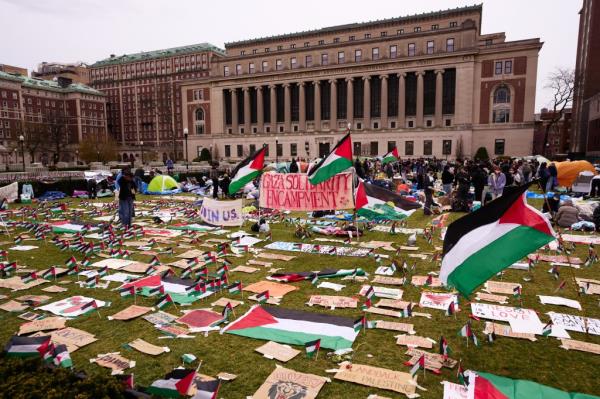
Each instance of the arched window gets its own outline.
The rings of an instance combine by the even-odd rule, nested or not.
[[[205,130],[205,114],[203,108],[198,108],[195,112],[195,131],[197,135],[199,135],[204,134]]]
[[[492,119],[493,123],[510,123],[511,101],[511,92],[509,87],[505,85],[500,85],[502,86],[497,87],[493,94],[493,98]]]

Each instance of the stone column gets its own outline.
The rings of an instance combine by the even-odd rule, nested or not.
[[[381,114],[380,121],[381,119],[380,127],[386,129],[388,128],[388,75],[380,75],[381,83],[381,87],[380,106]]]
[[[247,134],[251,132],[251,121],[250,108],[251,110],[250,103],[250,89],[249,87],[245,87],[243,88],[244,110],[244,133]]]
[[[230,90],[231,96],[231,106],[232,118],[231,123],[232,133],[234,134],[238,134],[239,132],[238,106],[237,97],[237,93],[236,89],[232,89]]]
[[[330,82],[330,131],[337,131],[337,79],[332,79],[328,82]]]
[[[305,88],[305,82],[298,82],[299,90],[299,132],[306,132],[306,111]]]
[[[443,111],[442,107],[443,91],[443,77],[444,69],[440,70],[435,70],[436,76],[435,102],[435,127],[442,127]]]
[[[370,119],[371,115],[370,114],[371,109],[370,108],[370,76],[364,76],[362,78],[364,82],[363,103],[363,120],[364,124],[363,129],[370,129],[371,124]]]
[[[276,85],[271,85],[269,86],[270,90],[270,118],[271,132],[274,133],[277,131],[277,118],[276,95]]]
[[[257,132],[261,133],[264,132],[264,101],[263,97],[262,86],[256,86],[256,90],[257,94],[256,96],[257,102]]]
[[[321,131],[321,98],[320,81],[314,81],[314,121],[315,131]]]
[[[291,130],[291,93],[290,84],[285,82],[284,87],[284,121],[285,125],[284,130],[286,132],[290,132]]]
[[[405,111],[406,104],[405,101],[405,81],[406,73],[398,73],[399,82],[398,99],[398,119],[397,126],[400,128],[406,128]]]
[[[417,81],[417,85],[416,108],[416,127],[419,128],[423,127],[424,123],[423,122],[424,110],[423,112],[424,92],[424,71],[416,71]]]
[[[352,126],[354,126],[353,119],[353,79],[352,77],[348,77],[347,79],[346,77],[347,87],[347,102],[346,106],[347,108],[346,113],[347,123],[352,123]]]

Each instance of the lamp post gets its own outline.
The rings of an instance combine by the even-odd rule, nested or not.
[[[309,162],[310,160],[310,145],[308,141],[306,141],[305,144],[305,150],[307,158],[307,160],[305,161]]]
[[[142,141],[140,141],[141,156],[141,160],[143,166],[144,164],[144,142]]]
[[[20,146],[21,144],[22,160],[23,172],[25,172],[25,165],[24,148],[24,141],[25,139],[23,135],[20,135],[19,138]]]
[[[276,145],[275,151],[276,153],[276,167],[277,169],[278,159],[278,147],[279,143],[278,136],[275,137]]]
[[[185,141],[185,150],[186,168],[186,172],[189,172],[189,168],[188,151],[188,136],[189,132],[187,126],[185,129],[184,127],[183,133]]]
[[[76,155],[76,165],[79,165],[79,150],[77,150],[75,151]]]
[[[95,151],[97,152],[97,162],[100,162],[100,152],[99,150]]]

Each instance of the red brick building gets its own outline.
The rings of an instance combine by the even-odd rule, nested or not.
[[[207,43],[140,53],[117,56],[113,55],[90,66],[91,85],[107,95],[107,123],[108,131],[121,145],[120,159],[129,161],[132,156],[140,158],[142,145],[146,154],[153,152],[161,159],[183,159],[183,129],[182,108],[187,101],[182,101],[180,86],[183,83],[208,77],[212,62],[223,55],[223,50]]]
[[[550,159],[554,158],[558,155],[565,155],[569,152],[572,129],[572,109],[569,108],[564,110],[563,114],[558,122],[551,124],[553,113],[544,107],[540,113],[535,115],[535,122],[533,144],[533,155],[542,155]],[[545,141],[546,132],[548,128],[548,137]]]
[[[15,73],[0,72],[0,144],[3,150],[0,163],[21,163],[21,145],[24,149],[26,163],[36,162],[49,163],[56,161],[72,162],[76,160],[79,144],[85,140],[100,140],[106,136],[106,100],[104,94],[90,87],[64,79],[52,81],[29,77]],[[24,140],[19,140],[22,135]]]

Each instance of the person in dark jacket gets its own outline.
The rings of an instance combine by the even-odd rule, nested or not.
[[[546,192],[548,192],[553,191],[553,190],[557,183],[557,178],[558,172],[555,164],[551,163],[548,167],[547,169],[548,173],[548,179],[546,183]]]
[[[547,166],[546,162],[542,162],[539,167],[537,174],[537,176],[540,180],[541,186],[544,191],[545,189],[549,174],[548,173]]]
[[[363,167],[359,159],[357,158],[355,159],[354,165],[357,176],[358,176],[363,179],[365,179],[365,175]]]
[[[225,197],[229,196],[229,189],[230,179],[228,175],[229,174],[224,174],[223,178],[221,180],[220,184],[223,195]]]
[[[298,173],[299,170],[298,165],[295,159],[296,158],[292,158],[292,160],[289,168],[289,172],[292,173]]]
[[[482,198],[483,190],[487,182],[487,175],[481,165],[477,165],[473,170],[470,177],[472,183],[474,187],[475,201],[481,201],[482,205],[484,203],[484,199]]]
[[[441,176],[443,189],[447,196],[448,194],[449,196],[452,190],[452,184],[454,180],[454,175],[450,170],[450,165],[445,165]]]
[[[135,186],[134,177],[129,166],[123,168],[121,177],[118,179],[119,191],[119,208],[118,212],[120,221],[124,226],[130,227],[131,225],[134,214]]]
[[[429,215],[433,214],[432,209],[434,202],[433,200],[434,186],[433,170],[429,169],[426,175],[424,172],[421,178],[423,183],[423,188],[425,196],[424,215]]]

